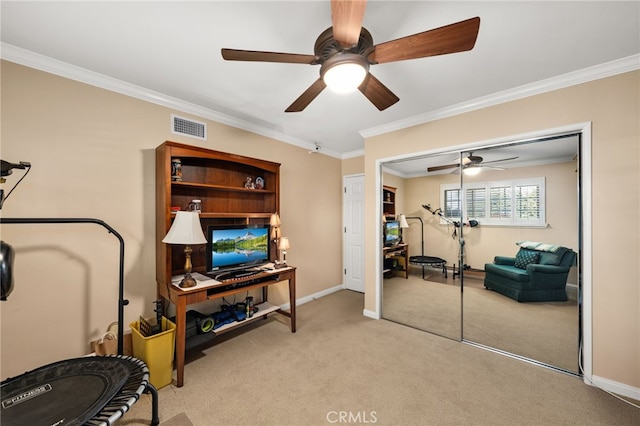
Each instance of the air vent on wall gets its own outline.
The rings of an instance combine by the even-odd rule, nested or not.
[[[177,134],[184,135],[196,138],[203,140],[206,140],[206,124],[174,115],[172,113],[171,118],[171,127],[172,133]]]

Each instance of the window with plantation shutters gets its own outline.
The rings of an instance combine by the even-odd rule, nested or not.
[[[516,206],[515,210],[516,214],[516,219],[525,220],[535,220],[539,218],[540,214],[540,199],[539,195],[540,191],[539,185],[523,185],[519,186],[516,186],[516,194],[515,198]]]
[[[459,189],[450,189],[444,191],[444,216],[448,218],[460,220],[459,219],[462,213],[462,202]]]
[[[482,187],[479,188],[476,187],[472,188],[468,188],[465,190],[466,206],[466,216],[473,218],[477,220],[486,218],[486,208],[487,204],[486,195],[486,188]]]
[[[490,197],[489,218],[496,220],[510,220],[512,217],[512,195],[511,186],[496,186],[496,187],[489,187]]]
[[[507,181],[476,182],[463,185],[462,191],[459,184],[451,184],[441,185],[441,203],[444,207],[444,217],[454,221],[461,221],[476,220],[482,225],[539,227],[546,226],[545,205],[545,178],[533,178]],[[442,219],[443,224],[448,223]]]

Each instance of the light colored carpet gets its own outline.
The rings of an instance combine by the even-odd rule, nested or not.
[[[268,425],[287,426],[335,424],[340,415],[351,424],[402,425],[618,425],[637,425],[640,411],[583,382],[577,378],[384,320],[373,320],[363,316],[364,296],[344,289],[298,307],[298,331],[294,334],[289,331],[286,318],[277,315],[245,327],[205,349],[192,351],[185,369],[185,384],[181,389],[172,385],[159,389],[159,409],[161,422],[185,412],[194,426],[225,425]],[[150,396],[144,395],[124,417],[125,424],[150,424]]]
[[[160,425],[158,426],[193,426],[192,422],[189,419],[185,413],[181,413],[164,422],[160,423]]]
[[[463,333],[465,339],[526,357],[573,372],[579,372],[578,308],[576,302],[547,302],[519,303],[496,292],[484,289],[466,288],[464,292],[464,318]]]
[[[418,276],[410,275],[408,279],[397,277],[384,280],[382,313],[384,318],[393,321],[450,338],[460,340],[461,336],[461,298],[459,286],[447,285],[433,281],[425,280]]]
[[[450,273],[447,280],[439,273],[427,274],[425,281],[419,274],[410,274],[409,279],[395,277],[384,281],[383,304],[383,318],[450,338],[470,341],[542,362],[569,371],[578,372],[578,326],[578,308],[575,300],[564,302],[542,302],[520,303],[496,292],[484,288],[482,279],[466,278],[462,298],[460,292],[460,279],[453,280]]]

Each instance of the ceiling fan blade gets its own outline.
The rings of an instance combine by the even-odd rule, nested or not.
[[[463,171],[465,169],[486,169],[502,171],[506,170],[508,169],[498,167],[490,166],[477,165],[473,166],[463,167]],[[460,175],[461,171],[461,169],[459,168],[455,168],[451,173],[451,174]]]
[[[284,63],[317,64],[315,55],[285,53],[243,50],[222,48],[221,51],[222,57],[226,60],[243,61],[273,62]]]
[[[459,164],[448,164],[450,165],[446,165],[429,167],[427,169],[428,172],[432,172],[450,169],[453,168],[458,168],[459,166]]]
[[[506,158],[502,159],[489,161],[483,162],[482,163],[483,165],[493,163],[505,161],[514,160],[520,157],[516,156],[514,157]]]
[[[471,50],[475,44],[479,30],[480,18],[476,17],[467,20],[401,38],[376,45],[373,53],[369,55],[369,59],[378,63],[385,63],[441,55]]]
[[[358,43],[367,2],[366,0],[331,0],[333,37],[342,47],[346,49]]]
[[[300,112],[304,110],[319,94],[326,86],[323,79],[319,78],[288,107],[284,112]]]
[[[359,87],[359,90],[381,111],[382,111],[399,101],[399,98],[389,89],[370,73]]]

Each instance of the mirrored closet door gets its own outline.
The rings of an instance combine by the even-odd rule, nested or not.
[[[579,220],[580,181],[579,164],[579,135],[572,134],[427,156],[422,155],[382,164],[382,184],[393,190],[394,211],[380,219],[384,236],[387,226],[383,220],[396,221],[408,252],[391,253],[388,247],[383,248],[382,293],[382,318],[442,336],[525,358],[569,372],[578,373],[580,330],[580,276],[578,262],[558,255],[579,252],[580,233]],[[531,279],[543,288],[539,294],[517,295],[518,291],[503,287],[509,285],[509,272],[494,285],[485,286],[486,269],[498,256],[503,262],[513,262],[523,245],[530,252],[536,252],[534,268],[551,275],[537,275]],[[517,268],[512,264],[510,273],[515,277],[514,287],[526,290],[535,284],[518,284],[518,273],[526,273],[526,265]],[[554,262],[566,266],[561,274],[553,275],[551,271]],[[437,260],[441,259],[446,267],[445,274]]]
[[[382,294],[382,316],[386,319],[452,339],[460,340],[462,336],[461,321],[461,297],[460,278],[453,279],[451,267],[458,259],[458,241],[454,234],[455,228],[426,208],[435,210],[440,203],[440,187],[444,184],[460,182],[460,175],[451,174],[452,170],[432,175],[427,174],[425,164],[450,164],[459,161],[460,153],[449,153],[426,157],[414,158],[384,165],[382,172],[384,187],[394,189],[395,211],[381,218],[382,233],[385,238],[386,245],[383,249]],[[402,239],[399,247],[387,238],[393,226],[398,226]],[[383,208],[385,202],[383,188]]]
[[[561,137],[463,152],[463,187],[464,220],[479,223],[476,227],[464,226],[465,256],[463,262],[463,340],[534,360],[571,372],[578,372],[579,322],[578,290],[579,280],[576,254],[579,249],[579,193],[578,136]]]

